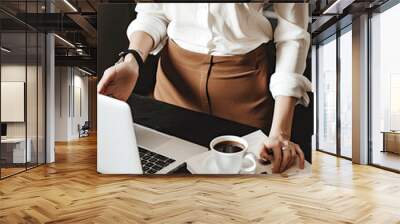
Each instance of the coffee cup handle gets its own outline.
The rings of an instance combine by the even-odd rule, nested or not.
[[[257,161],[256,163],[257,159],[257,158],[255,154],[251,152],[246,152],[243,157],[243,158],[251,161],[252,163],[253,164],[249,167],[245,168],[242,167],[241,172],[250,173],[254,172],[256,169]]]

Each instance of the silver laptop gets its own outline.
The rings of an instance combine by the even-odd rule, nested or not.
[[[170,173],[180,167],[189,158],[207,151],[207,148],[157,131],[140,125],[134,124],[130,108],[127,103],[102,95],[98,95],[97,118],[98,129],[97,132],[97,172],[105,174],[165,174]]]

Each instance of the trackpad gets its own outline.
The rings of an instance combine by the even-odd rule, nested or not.
[[[151,129],[138,125],[134,125],[137,142],[138,145],[144,147],[144,148],[153,149],[157,148],[165,144],[169,141],[171,140],[171,138],[163,134]]]

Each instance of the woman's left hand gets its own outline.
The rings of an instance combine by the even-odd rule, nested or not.
[[[273,167],[272,169],[273,173],[280,173],[285,171],[295,164],[298,157],[299,159],[299,168],[304,170],[304,162],[305,164],[304,154],[299,145],[293,142],[291,142],[289,137],[282,134],[276,135],[271,135],[265,140],[263,149],[260,154],[260,157],[265,160],[268,160],[272,162]]]

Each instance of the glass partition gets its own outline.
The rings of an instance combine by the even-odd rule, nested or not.
[[[26,149],[29,144],[27,142],[26,104],[26,96],[27,84],[26,86],[27,70],[26,62],[27,58],[26,37],[26,32],[14,32],[6,33],[2,32],[1,37],[2,54],[1,59],[1,121],[3,128],[1,144],[1,169],[2,178],[26,170],[26,162],[30,162],[31,155],[31,151]]]
[[[336,92],[336,79],[337,75],[336,66],[336,36],[333,36],[323,43],[320,44],[317,50],[318,57],[317,61],[318,65],[318,90],[317,94],[318,100],[317,104],[318,108],[318,133],[317,146],[319,150],[331,153],[336,154],[336,129]]]
[[[1,51],[0,64],[1,98],[0,97],[1,124],[0,165],[0,178],[4,178],[11,175],[21,172],[45,162],[45,63],[46,55],[45,48],[46,40],[44,34],[14,17],[12,13],[10,14],[0,11],[0,41]],[[1,1],[0,7],[14,7],[18,13],[28,12],[29,13],[37,13],[43,9],[43,1],[31,1],[5,2]],[[7,23],[1,22],[7,19]]]

